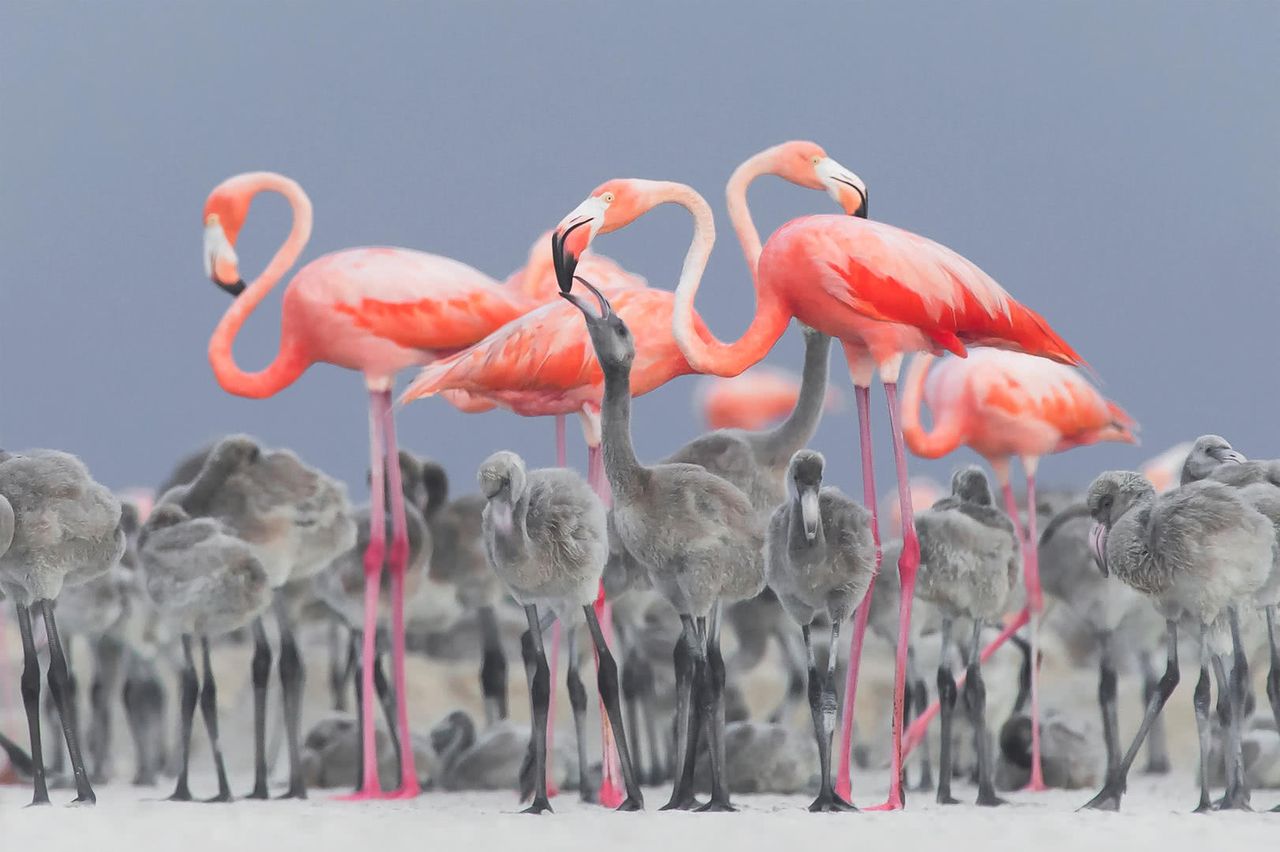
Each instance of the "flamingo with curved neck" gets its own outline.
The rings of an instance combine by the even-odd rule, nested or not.
[[[362,373],[369,394],[371,494],[371,540],[364,556],[366,578],[364,664],[363,788],[354,798],[382,797],[376,762],[372,679],[377,601],[385,556],[391,576],[393,605],[393,658],[400,743],[410,744],[404,659],[404,590],[408,540],[391,398],[394,375],[408,366],[419,366],[470,343],[530,308],[528,300],[467,265],[447,258],[401,248],[356,248],[325,255],[307,264],[291,280],[284,293],[279,352],[268,367],[249,373],[236,364],[232,348],[245,321],[298,259],[312,232],[312,205],[300,185],[288,178],[268,171],[236,175],[215,187],[203,208],[205,271],[217,286],[236,298],[209,339],[209,359],[219,385],[229,393],[254,398],[270,397],[292,384],[314,363],[329,363]],[[261,274],[247,287],[241,278],[234,246],[254,198],[266,190],[284,195],[294,215],[290,233]],[[400,786],[393,796],[412,797],[420,792],[411,749],[404,748]],[[389,550],[385,538],[384,493],[391,493],[392,535]]]
[[[902,712],[911,603],[919,564],[919,544],[911,518],[911,500],[901,431],[898,426],[897,381],[904,354],[915,351],[966,351],[966,345],[982,344],[1040,355],[1069,364],[1083,362],[1037,313],[1018,303],[976,265],[946,247],[902,229],[867,220],[867,190],[860,178],[814,152],[812,165],[822,185],[854,216],[816,215],[793,220],[776,231],[762,249],[757,266],[755,315],[743,336],[729,344],[697,331],[694,301],[714,233],[707,207],[690,189],[657,191],[638,182],[609,182],[600,187],[562,222],[556,233],[556,264],[562,292],[571,289],[575,262],[598,235],[623,228],[660,203],[673,202],[687,207],[695,219],[695,233],[677,287],[672,334],[694,370],[734,376],[766,355],[792,316],[842,342],[857,394],[866,504],[875,507],[869,417],[869,386],[877,371],[885,386],[894,451],[904,542],[898,570],[902,588],[894,691],[891,787],[883,808],[902,808]],[[856,685],[858,659],[868,614],[864,603],[854,630],[850,675]],[[854,692],[849,689],[842,729],[842,755],[848,752]],[[840,777],[837,792],[848,792],[847,779]],[[879,542],[875,515],[872,529]],[[839,772],[847,775],[846,758]]]

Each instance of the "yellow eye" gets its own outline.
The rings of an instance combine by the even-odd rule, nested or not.
[[[814,166],[818,166],[822,158],[816,155],[811,157],[811,161]]]
[[[612,203],[614,199],[614,194],[611,192],[606,192],[601,196],[602,200],[606,203]]]

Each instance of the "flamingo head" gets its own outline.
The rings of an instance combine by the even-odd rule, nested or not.
[[[1148,480],[1139,473],[1128,471],[1107,471],[1098,476],[1091,484],[1086,495],[1086,506],[1095,523],[1091,533],[1091,544],[1095,560],[1104,575],[1109,573],[1106,549],[1107,536],[1117,521],[1128,511],[1143,500],[1154,498],[1154,488]]]
[[[810,542],[815,541],[821,524],[820,497],[825,460],[820,453],[810,450],[800,450],[793,455],[789,464],[790,475],[796,492],[796,497],[806,538]]]
[[[585,300],[571,292],[562,292],[561,296],[580,310],[584,316],[589,334],[602,370],[607,374],[611,372],[628,373],[635,356],[635,345],[633,337],[625,322],[614,312],[607,298],[596,288],[579,276],[575,279],[592,293],[599,306],[599,314]]]
[[[570,293],[577,263],[592,241],[598,234],[611,232],[624,227],[662,201],[655,192],[661,182],[638,179],[615,179],[603,183],[561,221],[552,233],[552,254],[561,293]]]
[[[1180,483],[1185,484],[1207,478],[1217,467],[1228,464],[1239,464],[1247,460],[1245,456],[1232,448],[1229,442],[1220,436],[1209,434],[1196,439],[1183,464]]]
[[[246,288],[238,269],[238,260],[234,246],[249,209],[255,191],[242,174],[229,179],[218,185],[210,194],[205,204],[203,217],[204,227],[204,258],[205,272],[217,286],[233,296],[237,296]]]
[[[984,471],[979,467],[972,465],[957,469],[953,474],[951,484],[951,495],[966,503],[984,506],[994,506],[994,500],[989,481]]]
[[[500,451],[492,455],[482,464],[476,477],[482,494],[488,502],[486,508],[486,516],[495,529],[502,534],[508,534],[514,529],[514,509],[525,494],[527,482],[527,469],[522,458],[511,451]]]
[[[867,188],[864,182],[854,173],[830,157],[821,146],[809,141],[790,141],[776,146],[771,152],[771,165],[773,173],[794,184],[814,190],[824,190],[839,204],[846,214],[866,218],[868,206]]]

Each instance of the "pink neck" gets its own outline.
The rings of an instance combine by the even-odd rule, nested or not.
[[[263,191],[275,191],[287,198],[293,213],[293,222],[288,236],[261,274],[235,300],[216,327],[209,344],[209,358],[218,382],[223,389],[235,395],[257,398],[269,397],[293,383],[305,370],[309,362],[300,342],[287,322],[282,323],[281,345],[275,359],[265,369],[251,373],[245,372],[235,362],[233,352],[234,341],[247,318],[263,300],[288,269],[293,266],[310,237],[312,226],[312,209],[310,201],[297,183],[278,174],[263,172],[248,176],[254,195]]]
[[[676,292],[673,319],[674,336],[681,351],[696,371],[721,376],[735,376],[760,360],[784,332],[790,317],[772,293],[757,289],[757,306],[751,325],[740,339],[732,344],[724,344],[708,332],[700,334],[697,328],[694,302],[715,238],[713,214],[705,199],[689,187],[681,184],[669,183],[655,191],[653,204],[668,202],[683,205],[694,218],[694,235],[683,266]],[[754,276],[755,261],[759,253],[759,239],[752,225],[745,238],[738,232]],[[744,240],[754,239],[754,250]]]
[[[939,458],[953,452],[963,443],[964,435],[962,420],[949,408],[934,412],[935,421],[933,431],[927,431],[922,424],[920,415],[927,372],[934,356],[922,353],[912,361],[905,384],[900,414],[904,441],[915,455],[925,458]]]

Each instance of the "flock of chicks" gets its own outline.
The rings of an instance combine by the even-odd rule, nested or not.
[[[585,623],[596,655],[599,691],[626,793],[620,809],[643,808],[642,784],[675,777],[668,808],[731,810],[726,764],[726,664],[719,648],[723,607],[748,652],[748,637],[778,607],[800,627],[820,781],[811,810],[852,810],[833,785],[832,740],[840,698],[836,681],[839,631],[871,591],[879,563],[867,508],[823,484],[823,457],[804,447],[816,428],[825,395],[828,337],[806,329],[806,371],[795,408],[782,425],[763,431],[720,429],[696,439],[660,465],[641,465],[631,448],[629,370],[635,349],[626,326],[594,288],[599,310],[570,294],[584,316],[605,376],[602,422],[604,469],[614,500],[610,511],[580,475],[563,468],[529,470],[514,452],[494,453],[477,472],[481,495],[450,499],[443,469],[401,451],[399,477],[408,508],[410,598],[429,577],[452,588],[480,625],[486,724],[506,717],[506,668],[497,613],[504,590],[524,611],[528,628],[521,643],[534,720],[520,777],[535,813],[549,810],[547,739],[552,675],[541,637],[553,619],[570,628],[568,678],[578,741],[580,787],[589,799],[585,712],[574,627]],[[79,802],[93,802],[92,776],[105,776],[110,695],[120,687],[138,751],[138,783],[153,783],[162,762],[163,718],[146,694],[163,688],[145,646],[179,647],[181,765],[172,799],[190,801],[189,764],[195,709],[199,705],[211,745],[220,802],[233,798],[220,745],[210,640],[247,627],[253,635],[255,798],[267,798],[266,703],[273,656],[263,621],[270,609],[279,628],[279,668],[289,767],[288,796],[306,796],[302,749],[302,661],[293,627],[303,611],[317,602],[350,632],[350,665],[335,676],[335,691],[359,663],[369,509],[352,509],[342,486],[287,451],[267,451],[245,436],[232,436],[180,463],[147,517],[97,484],[77,458],[52,450],[0,456],[0,589],[14,601],[25,656],[21,688],[30,729],[29,754],[6,742],[10,757],[32,773],[35,803],[49,801],[40,727],[40,676],[32,615],[43,620],[49,648],[49,685],[63,730]],[[1193,694],[1200,745],[1201,810],[1211,808],[1210,668],[1217,674],[1226,792],[1217,807],[1249,807],[1241,737],[1251,698],[1241,623],[1259,609],[1264,614],[1273,661],[1266,692],[1280,724],[1280,676],[1273,624],[1280,591],[1276,536],[1280,515],[1280,463],[1248,461],[1221,438],[1205,436],[1188,452],[1178,487],[1160,493],[1139,473],[1108,472],[1095,479],[1083,500],[1031,508],[1048,516],[1038,547],[1046,589],[1098,640],[1106,783],[1088,807],[1117,808],[1134,758],[1178,681],[1177,632],[1182,625],[1201,640],[1200,677]],[[999,509],[982,469],[967,466],[954,474],[949,494],[915,516],[922,556],[917,599],[937,616],[919,619],[912,641],[932,622],[940,634],[938,689],[941,717],[937,801],[951,804],[955,652],[967,663],[963,697],[976,755],[977,804],[999,805],[979,652],[984,629],[1004,620],[1018,591],[1023,552],[1016,519]],[[1121,654],[1154,654],[1160,645],[1150,626],[1156,614],[1166,620],[1167,671],[1151,683],[1144,720],[1131,748],[1120,754],[1115,710],[1115,669]],[[660,736],[653,704],[631,699],[653,693],[652,654],[641,653],[643,627],[625,615],[629,596],[640,619],[654,600],[677,617],[673,737]],[[61,642],[55,601],[74,632],[96,637],[89,770],[81,750],[74,682]],[[623,682],[595,606],[601,582],[619,608],[616,644],[625,650]],[[391,696],[378,662],[374,680],[401,768],[414,745],[398,741]],[[1008,724],[1001,730],[1000,754],[1024,765],[1030,745],[1026,728]],[[706,737],[711,796],[704,805],[694,797],[700,737]],[[915,673],[911,693],[919,716],[927,693]],[[829,630],[824,663],[812,633]],[[649,747],[648,772],[639,759],[641,731]],[[874,598],[893,594],[894,583],[879,583]],[[795,645],[778,629],[783,650]]]

